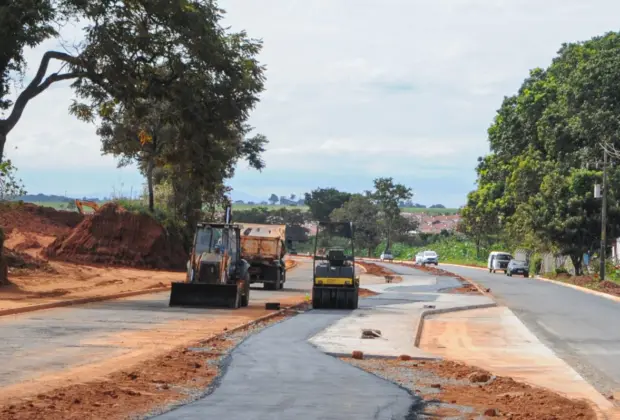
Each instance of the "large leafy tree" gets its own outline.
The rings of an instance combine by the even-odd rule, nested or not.
[[[413,196],[412,190],[402,184],[395,183],[393,178],[378,178],[374,180],[374,191],[367,192],[367,196],[373,200],[378,206],[380,210],[380,222],[386,242],[386,250],[390,250],[393,236],[398,226],[402,226],[404,221],[401,218],[401,211],[399,206],[399,202],[411,199]]]
[[[346,221],[353,222],[354,230],[354,244],[357,250],[366,249],[370,258],[372,252],[381,241],[381,232],[379,226],[379,208],[370,198],[357,194],[347,201],[343,206],[332,211],[330,218],[334,221],[339,222],[344,222]]]
[[[334,188],[319,188],[305,194],[305,205],[307,205],[314,220],[321,221],[328,221],[332,212],[337,209],[343,206],[351,197],[350,193],[340,191]]]
[[[13,0],[5,13],[0,14],[3,48],[6,55],[1,63],[2,92],[6,93],[10,71],[23,68],[23,47],[35,45],[56,34],[51,23],[60,13],[65,18],[86,22],[84,41],[72,52],[48,51],[43,54],[36,73],[25,89],[20,92],[12,106],[3,98],[3,106],[8,112],[7,118],[0,120],[0,156],[2,156],[7,136],[19,120],[27,104],[53,84],[63,80],[72,80],[74,91],[84,102],[74,104],[73,112],[85,118],[93,117],[93,108],[103,112],[115,104],[128,108],[135,107],[142,101],[186,97],[192,93],[218,103],[205,103],[200,109],[177,102],[179,116],[186,121],[208,108],[216,113],[201,115],[203,127],[207,118],[217,126],[208,132],[218,138],[229,138],[227,130],[239,131],[239,125],[257,100],[257,95],[263,88],[262,69],[254,58],[260,49],[260,42],[249,38],[244,32],[228,33],[219,24],[223,11],[211,0],[184,0],[173,2],[164,2],[157,0],[132,0],[118,1],[96,0],[59,0],[55,1]],[[47,74],[51,62],[58,62],[62,68],[51,75]],[[227,125],[231,120],[236,120],[237,124]]]
[[[593,249],[600,240],[600,221],[601,201],[592,197],[593,184],[600,179],[603,148],[620,149],[620,88],[617,82],[620,78],[620,37],[618,33],[609,33],[584,42],[563,45],[548,69],[533,69],[515,96],[505,98],[488,132],[491,154],[479,161],[477,190],[472,194],[463,212],[463,230],[473,235],[487,235],[497,229],[497,224],[488,222],[496,217],[503,222],[502,227],[509,242],[523,244],[539,250],[559,252],[570,256],[577,272],[581,272],[581,260],[583,253]],[[607,227],[610,235],[614,235],[620,222],[617,218],[618,200],[613,184],[608,191],[609,218]]]

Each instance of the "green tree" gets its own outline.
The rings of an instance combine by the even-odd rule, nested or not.
[[[26,190],[25,190],[21,179],[16,178],[16,169],[12,164],[11,160],[0,162],[0,201],[8,200],[13,198],[22,196],[26,194]]]
[[[272,193],[268,201],[273,205],[277,204],[279,200],[278,196],[276,194]]]
[[[344,192],[342,192],[334,188],[319,188],[305,194],[305,203],[309,208],[310,213],[315,221],[326,221],[330,220],[330,216],[333,211],[341,207],[351,198],[351,194]]]
[[[395,184],[393,178],[378,178],[374,180],[374,191],[366,193],[378,206],[381,212],[380,222],[386,242],[386,250],[390,250],[391,246],[392,238],[398,223],[402,223],[400,214],[401,212],[398,203],[404,200],[408,200],[412,198],[413,194],[411,189],[401,184]]]
[[[2,70],[4,75],[23,60],[23,47],[37,44],[49,37],[56,35],[49,23],[58,15],[86,22],[84,41],[72,52],[47,51],[42,57],[37,72],[25,89],[19,94],[6,119],[0,120],[0,156],[2,156],[7,135],[18,122],[28,102],[58,81],[70,79],[77,95],[83,102],[75,102],[70,109],[73,113],[86,119],[105,113],[114,106],[137,107],[144,101],[175,98],[180,118],[186,122],[198,116],[203,129],[208,118],[220,124],[205,132],[219,139],[231,139],[230,130],[239,133],[242,129],[241,123],[258,100],[257,95],[263,88],[263,69],[254,58],[261,48],[261,42],[248,38],[244,32],[228,33],[219,25],[223,11],[211,0],[185,0],[177,2],[162,2],[158,0],[144,0],[137,2],[110,2],[103,0],[61,0],[54,2],[28,0],[23,2],[14,0],[11,4],[24,4],[24,8],[12,7],[15,12],[1,15],[0,28],[7,28],[2,39],[10,46],[8,63]],[[215,102],[205,103],[198,109],[185,106],[184,100],[192,95],[208,98]],[[48,76],[47,71],[52,60],[61,64],[61,70]],[[7,24],[20,17],[20,25]],[[193,136],[185,139],[189,142],[196,140]],[[203,113],[207,109],[216,113]]]
[[[600,201],[592,197],[593,184],[600,175],[603,147],[613,150],[620,150],[620,94],[616,82],[620,76],[620,37],[618,33],[608,33],[584,42],[564,44],[548,69],[533,69],[516,95],[505,98],[488,132],[491,154],[480,159],[477,169],[478,176],[476,192],[463,210],[463,230],[471,235],[489,236],[498,230],[498,225],[489,221],[498,218],[507,243],[528,247],[536,251],[557,252],[569,255],[577,272],[581,271],[582,252],[593,249],[600,240]],[[612,238],[616,231],[619,201],[612,184],[608,198],[608,229]],[[615,170],[610,170],[610,177],[614,177]]]
[[[362,195],[356,194],[351,197],[343,206],[332,211],[330,219],[334,221],[341,222],[349,221],[353,223],[355,231],[354,244],[357,250],[367,250],[367,256],[370,257],[372,252],[381,241],[381,234],[378,223],[379,211],[378,206],[374,204],[372,200]]]

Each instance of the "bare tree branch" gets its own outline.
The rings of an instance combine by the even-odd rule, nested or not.
[[[619,150],[612,144],[608,142],[601,142],[601,145],[604,150],[605,151],[611,156],[615,158],[620,158],[620,150]]]
[[[3,124],[4,134],[8,134],[15,126],[21,117],[28,102],[39,94],[53,83],[63,80],[67,80],[79,77],[84,74],[79,73],[53,74],[48,77],[44,80],[50,61],[53,59],[76,65],[78,64],[78,58],[65,53],[54,51],[47,51],[43,56],[37,72],[32,80],[21,94],[17,98],[10,114]]]

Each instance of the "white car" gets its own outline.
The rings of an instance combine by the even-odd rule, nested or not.
[[[438,254],[434,251],[426,250],[428,251],[423,251],[416,254],[415,261],[416,264],[424,265],[429,264],[433,264],[437,266],[438,264],[438,258],[439,258]]]
[[[394,259],[392,254],[388,252],[385,252],[380,255],[380,260],[383,261],[387,260],[388,261],[393,261],[393,259]]]

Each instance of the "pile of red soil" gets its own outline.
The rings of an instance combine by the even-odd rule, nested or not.
[[[2,257],[7,267],[7,273],[8,269],[31,270],[39,270],[51,273],[56,273],[56,270],[45,260],[40,259],[20,251],[3,248],[2,253]]]
[[[4,230],[5,235],[10,234],[14,228],[22,232],[30,232],[50,236],[57,236],[68,232],[79,224],[85,217],[77,212],[63,211],[59,211],[49,207],[42,207],[29,203],[9,202],[0,204],[0,225]]]
[[[545,277],[588,288],[604,293],[620,297],[620,284],[607,280],[600,282],[597,275],[596,277],[587,275],[577,276],[571,276],[568,274],[563,273],[558,275],[545,275]]]
[[[149,215],[130,212],[114,203],[108,203],[101,207],[98,211],[87,217],[71,232],[58,238],[45,249],[45,254],[51,258],[81,264],[100,264],[144,268],[178,270],[185,271],[188,256],[183,247],[181,241],[171,237],[163,226]]]

